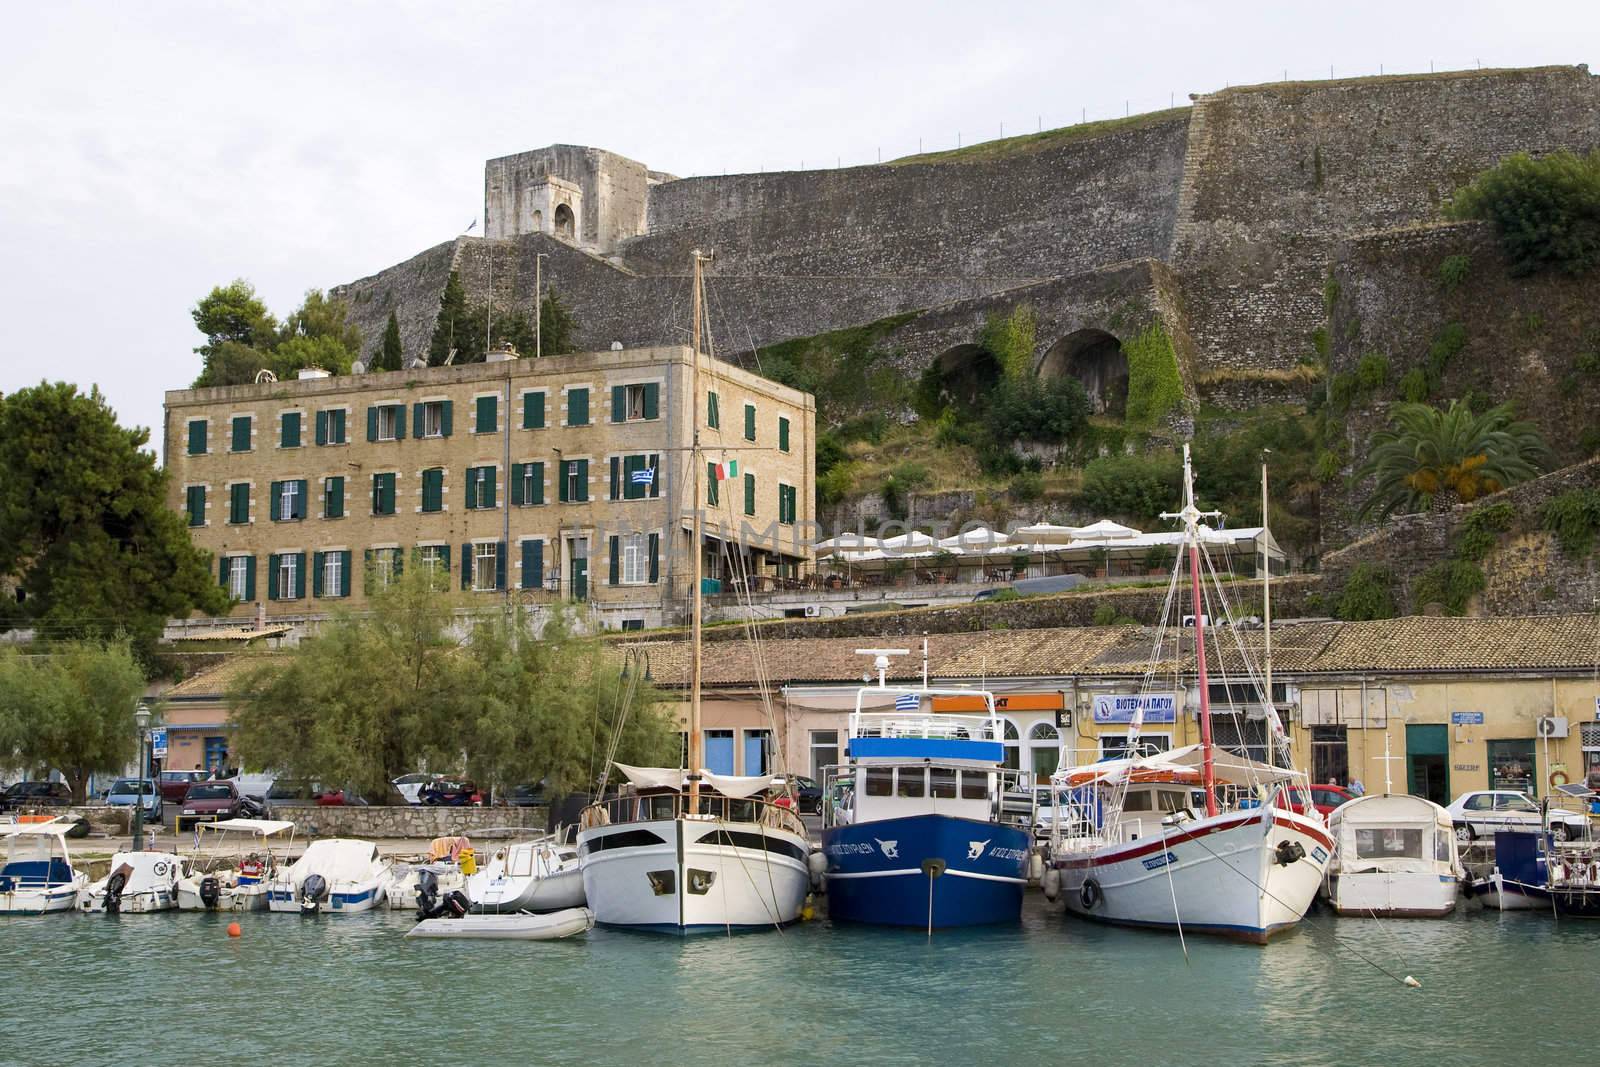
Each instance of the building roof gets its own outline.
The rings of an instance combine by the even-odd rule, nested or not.
[[[1380,669],[1395,671],[1426,671],[1440,669],[1459,671],[1560,669],[1594,669],[1600,656],[1600,616],[1590,614],[1487,618],[1410,617],[1376,622],[1346,623],[1333,627],[1328,645],[1316,659],[1316,670],[1337,671]]]
[[[239,654],[228,658],[216,665],[187,678],[166,690],[162,695],[162,699],[203,699],[221,696],[239,678],[250,669],[264,662],[281,657],[277,655]]]
[[[249,626],[245,626],[200,630],[190,633],[186,633],[172,638],[172,642],[224,642],[245,643],[260,639],[281,638],[293,632],[293,627],[289,625],[270,625],[259,629]]]

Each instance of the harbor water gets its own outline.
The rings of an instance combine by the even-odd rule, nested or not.
[[[76,914],[0,919],[0,1064],[237,1062],[328,1065],[361,1062],[488,1064],[1013,1063],[1156,1064],[1493,1064],[1586,1061],[1592,1048],[1600,922],[1554,921],[1550,915],[1470,911],[1438,921],[1337,919],[1325,914],[1266,948],[1190,937],[1187,961],[1176,936],[1103,927],[1067,917],[1033,892],[1020,925],[934,933],[803,923],[778,933],[676,938],[603,929],[562,942],[408,942],[409,913],[310,918],[260,913],[239,916],[241,938],[225,935],[233,916],[180,913],[114,917]],[[1410,974],[1422,988],[1405,988],[1395,979]]]

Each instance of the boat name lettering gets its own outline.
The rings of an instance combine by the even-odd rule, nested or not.
[[[1174,853],[1168,851],[1163,853],[1147,857],[1141,861],[1146,870],[1157,870],[1177,861]]]
[[[1026,858],[1028,853],[1024,849],[996,847],[990,850],[988,854],[991,858],[1014,860],[1021,860]]]
[[[877,851],[871,844],[864,842],[838,842],[828,846],[826,850],[829,855],[864,854],[870,854]]]

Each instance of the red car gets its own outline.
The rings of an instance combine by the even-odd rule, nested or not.
[[[1325,816],[1341,805],[1354,799],[1356,795],[1344,787],[1329,783],[1327,784],[1312,784],[1311,789],[1312,802],[1317,811]]]
[[[201,820],[220,821],[236,818],[261,818],[266,816],[266,808],[260,801],[240,793],[234,782],[227,780],[207,780],[190,785],[183,799],[181,813],[185,819],[192,822]]]

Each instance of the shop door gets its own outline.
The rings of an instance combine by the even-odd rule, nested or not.
[[[570,570],[570,578],[571,598],[575,600],[587,600],[587,574],[588,562],[587,558],[576,558],[571,561]]]
[[[733,730],[706,730],[704,734],[705,768],[715,774],[731,775],[735,774],[735,742]]]
[[[1432,724],[1421,725],[1408,724],[1406,728],[1407,782],[1408,792],[1441,805],[1449,804],[1451,798],[1448,777],[1448,725]]]

